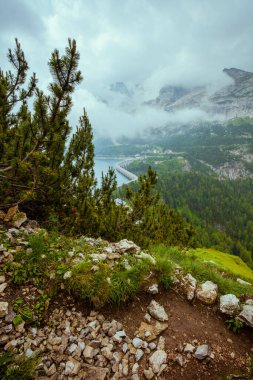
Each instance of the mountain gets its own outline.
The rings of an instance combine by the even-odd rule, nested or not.
[[[125,95],[129,97],[133,94],[132,93],[127,87],[125,84],[126,83],[119,81],[121,82],[117,82],[110,85],[110,91],[122,94],[123,95]]]
[[[213,115],[216,114],[228,119],[235,117],[253,116],[253,73],[234,68],[228,69],[226,68],[222,71],[229,76],[235,83],[228,85],[217,91],[210,93],[210,89],[208,86],[196,87],[189,89],[183,87],[165,86],[160,90],[159,96],[155,99],[147,103],[154,106],[154,105],[169,112],[173,112],[177,110],[197,108]]]

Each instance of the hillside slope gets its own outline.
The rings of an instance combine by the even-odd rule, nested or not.
[[[30,224],[19,229],[1,226],[0,260],[2,265],[0,274],[0,370],[3,378],[10,379],[22,378],[27,379],[84,379],[88,380],[131,379],[169,379],[205,380],[232,379],[231,375],[240,375],[242,379],[251,379],[252,330],[248,326],[253,327],[252,284],[237,283],[236,276],[253,280],[253,271],[236,258],[214,250],[193,250],[187,251],[165,246],[154,246],[146,253],[133,243],[126,240],[115,243],[89,238],[72,238],[50,233]],[[231,315],[220,295],[234,292],[239,298]],[[217,282],[205,300],[199,296],[199,291],[207,279]],[[244,309],[251,310],[251,315],[243,319],[241,315]],[[226,327],[226,319],[235,331],[242,331],[237,335]],[[219,263],[220,267],[210,263],[210,259]],[[242,329],[242,320],[246,323]]]

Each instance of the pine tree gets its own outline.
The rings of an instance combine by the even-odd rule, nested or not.
[[[78,68],[79,56],[75,40],[69,40],[64,56],[60,56],[58,49],[53,52],[49,61],[49,67],[53,80],[49,87],[48,95],[39,90],[35,73],[26,85],[28,66],[23,52],[17,39],[15,52],[9,51],[8,58],[15,71],[5,73],[0,70],[0,209],[6,209],[13,205],[20,205],[23,211],[27,212],[29,217],[39,220],[46,225],[53,221],[56,226],[68,232],[80,233],[93,236],[101,236],[110,240],[116,240],[127,237],[143,245],[162,240],[170,242],[177,240],[187,244],[191,237],[180,217],[168,211],[153,188],[157,181],[156,174],[151,168],[139,179],[138,188],[134,193],[129,187],[126,194],[131,210],[123,206],[117,206],[114,201],[114,195],[117,185],[115,172],[111,169],[102,178],[101,188],[97,188],[94,173],[94,152],[92,128],[85,110],[71,138],[71,128],[68,119],[72,104],[71,95],[83,78]],[[28,106],[33,98],[33,110]]]
[[[53,81],[49,86],[49,96],[45,94],[37,88],[35,74],[31,77],[28,87],[24,89],[28,67],[24,54],[17,39],[15,52],[9,51],[8,57],[10,62],[15,69],[14,73],[0,71],[0,135],[1,139],[0,156],[0,165],[1,185],[0,202],[2,207],[8,207],[15,204],[22,204],[24,209],[39,217],[47,217],[50,208],[55,209],[60,206],[63,195],[66,190],[64,179],[69,176],[64,165],[66,146],[71,129],[67,118],[72,105],[71,94],[82,79],[81,73],[78,69],[79,54],[76,48],[76,42],[70,40],[64,56],[60,56],[58,50],[53,51],[49,64],[50,71],[53,77]],[[34,111],[29,111],[27,101],[35,92]],[[21,104],[16,112],[19,103]]]

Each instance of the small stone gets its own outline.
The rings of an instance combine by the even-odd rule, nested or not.
[[[245,285],[249,285],[252,286],[252,283],[246,281],[239,278],[238,277],[236,281],[241,284]]]
[[[137,373],[139,368],[139,364],[137,363],[135,363],[132,368],[132,372],[133,374]]]
[[[53,363],[46,372],[47,376],[51,376],[55,374],[56,372],[56,367],[54,363]]]
[[[152,350],[156,349],[156,344],[154,342],[150,342],[152,343],[149,343],[149,348]]]
[[[96,263],[100,262],[101,261],[105,261],[107,258],[107,254],[102,254],[104,253],[97,254],[95,253],[90,255],[92,259],[93,262]]]
[[[30,358],[34,353],[34,351],[32,349],[28,348],[25,353],[26,357]]]
[[[126,337],[126,334],[124,330],[120,330],[122,331],[117,331],[115,335],[114,333],[113,339],[117,342],[121,342],[123,337]]]
[[[122,352],[125,353],[128,351],[128,344],[126,343],[125,342],[122,346]]]
[[[92,347],[88,345],[87,344],[83,352],[83,356],[88,359],[92,359],[95,356],[96,352],[93,347]]]
[[[0,275],[0,284],[4,283],[6,280],[5,275]]]
[[[227,294],[220,297],[220,311],[225,314],[232,316],[238,312],[239,308],[239,300],[235,295],[231,294]]]
[[[198,360],[202,360],[206,358],[209,354],[209,346],[206,344],[198,346],[196,351],[194,355]]]
[[[163,321],[168,321],[168,316],[164,309],[164,307],[162,306],[154,300],[153,299],[148,307],[148,310],[151,316],[158,320],[158,321],[165,322]]]
[[[85,343],[83,342],[78,342],[78,347],[82,353],[82,351],[83,351],[85,347]]]
[[[191,274],[187,274],[186,276],[182,278],[181,284],[186,294],[188,300],[191,301],[192,301],[195,295],[195,293],[197,285],[197,281],[196,280]]]
[[[10,349],[11,350],[15,348],[17,346],[18,342],[17,340],[13,339],[12,340],[7,342],[8,343],[4,346],[4,350],[6,350],[6,351]]]
[[[19,212],[15,214],[12,219],[12,223],[14,227],[19,228],[27,219],[27,217],[25,213],[23,212]]]
[[[217,298],[218,294],[218,286],[214,283],[210,281],[207,281],[197,287],[196,292],[196,298],[203,303],[207,305],[211,305],[214,304]]]
[[[105,380],[107,377],[109,370],[108,368],[104,368],[96,367],[90,365],[84,364],[83,367],[85,371],[85,376],[81,377],[84,379],[89,380]]]
[[[144,375],[147,380],[152,380],[154,376],[154,374],[152,368],[148,367],[150,368],[143,371]]]
[[[180,365],[178,366],[182,367],[186,364],[186,360],[181,354],[177,354],[175,360],[176,358],[176,362]]]
[[[115,249],[118,251],[123,253],[128,252],[136,253],[140,252],[140,247],[139,247],[131,241],[126,240],[128,239],[124,239],[119,242],[115,244]]]
[[[104,357],[109,360],[112,360],[113,359],[113,355],[111,351],[108,347],[105,347],[101,349],[101,352]]]
[[[149,323],[151,323],[151,318],[150,314],[146,313],[144,317],[144,320]]]
[[[235,353],[233,352],[231,352],[230,355],[233,360],[235,357]]]
[[[253,326],[253,306],[251,305],[244,305],[242,310],[238,316],[237,319],[243,322],[247,325],[252,328]]]
[[[195,351],[195,347],[191,344],[187,343],[185,347],[184,348],[184,352],[189,353],[193,353]]]
[[[52,338],[54,339],[49,340],[49,343],[53,346],[61,344],[62,340],[62,338],[57,336],[57,337]]]
[[[132,343],[135,348],[139,348],[143,347],[144,341],[141,339],[137,337],[135,337],[132,341]]]
[[[8,302],[0,302],[0,317],[5,317],[8,313],[8,306],[9,306]]]
[[[137,362],[142,358],[144,354],[143,350],[139,349],[137,349],[135,357]]]
[[[157,350],[151,355],[149,359],[149,363],[152,369],[155,374],[158,374],[160,370],[162,365],[167,363],[167,355],[165,351],[161,350]]]
[[[80,369],[81,365],[82,364],[73,358],[72,358],[66,362],[65,370],[64,374],[67,376],[72,375],[77,375]]]
[[[165,338],[162,336],[160,336],[158,341],[157,348],[159,350],[164,350],[165,348]]]
[[[153,284],[148,288],[147,292],[151,294],[158,294],[159,290],[158,289],[158,285],[159,284],[155,283]]]
[[[74,351],[76,351],[77,347],[78,347],[77,344],[73,343],[72,343],[68,349],[67,351],[70,356]]]

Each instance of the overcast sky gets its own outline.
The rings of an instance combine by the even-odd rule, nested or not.
[[[32,71],[37,73],[41,87],[46,88],[50,78],[47,63],[51,51],[55,48],[63,51],[69,37],[75,38],[81,55],[80,66],[84,80],[75,95],[75,105],[71,117],[74,122],[85,105],[96,133],[107,132],[117,134],[117,130],[124,133],[153,124],[165,122],[168,116],[162,112],[138,108],[134,115],[126,112],[120,107],[116,97],[108,106],[100,100],[110,96],[109,85],[122,80],[130,89],[137,85],[137,93],[140,103],[144,100],[157,96],[160,88],[166,84],[190,86],[211,83],[226,84],[228,80],[222,72],[223,67],[236,67],[253,72],[253,0],[0,0],[0,67],[5,67],[7,49],[14,46],[14,38],[18,36]]]

